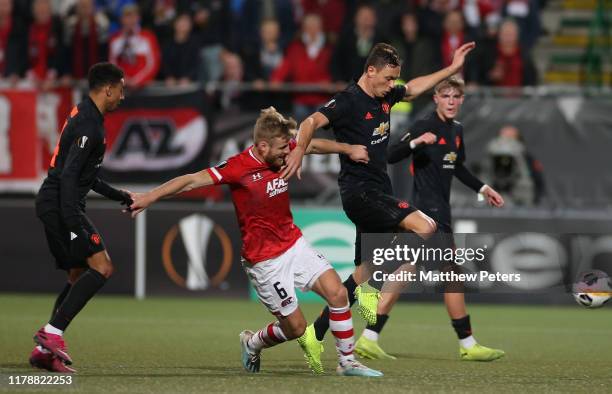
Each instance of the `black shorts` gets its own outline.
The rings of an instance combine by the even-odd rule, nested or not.
[[[58,269],[69,270],[75,268],[88,268],[86,260],[81,257],[76,257],[71,253],[70,232],[67,228],[58,211],[50,211],[38,217],[43,223],[49,248],[56,261],[56,266]],[[106,249],[104,242],[98,231],[87,216],[81,215],[81,223],[85,230],[89,235],[88,242],[89,248],[88,257]]]
[[[343,208],[347,216],[356,225],[355,258],[355,265],[361,265],[361,233],[384,233],[397,231],[402,220],[411,213],[418,211],[417,209],[405,201],[397,198],[380,190],[373,189],[360,191],[355,194],[343,200]]]

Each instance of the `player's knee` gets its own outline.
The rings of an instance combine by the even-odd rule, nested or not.
[[[415,231],[417,234],[426,239],[432,236],[437,230],[437,224],[432,218],[426,217],[420,220]]]
[[[114,273],[115,269],[113,265],[111,264],[109,264],[106,268],[104,273],[102,273],[107,279],[111,277]]]
[[[348,302],[348,297],[347,288],[340,284],[330,293],[329,297],[328,302],[331,307],[336,307],[338,308],[346,306]]]
[[[427,218],[427,224],[426,226],[427,230],[426,232],[429,236],[437,231],[437,225],[436,221],[430,218]]]
[[[101,264],[92,265],[91,268],[95,270],[105,277],[107,279],[109,279],[113,274],[115,270],[113,264],[109,261]]]

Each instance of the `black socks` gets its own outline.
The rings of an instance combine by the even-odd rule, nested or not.
[[[67,293],[63,302],[59,307],[57,311],[50,321],[49,324],[58,329],[64,331],[70,323],[73,318],[77,315],[92,297],[104,286],[106,279],[101,273],[92,269],[87,269],[72,286]]]
[[[390,316],[386,314],[380,315],[382,314],[377,314],[377,320],[375,325],[367,325],[366,328],[367,329],[371,330],[380,334],[389,317]]]
[[[51,319],[53,318],[60,306],[63,302],[71,288],[71,283],[67,282],[65,286],[58,296],[53,307],[51,315]]]
[[[459,319],[452,319],[451,322],[454,329],[459,339],[463,339],[468,337],[472,335],[472,332],[469,314],[464,317]]]

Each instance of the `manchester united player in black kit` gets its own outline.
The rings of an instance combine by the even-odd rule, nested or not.
[[[102,237],[85,214],[85,201],[87,193],[92,190],[108,198],[129,206],[132,202],[131,193],[113,188],[97,177],[104,156],[106,144],[103,122],[105,113],[115,110],[123,99],[124,75],[122,70],[110,63],[100,63],[91,67],[88,74],[89,94],[70,114],[63,127],[60,138],[53,155],[47,177],[42,184],[36,200],[36,212],[43,224],[49,247],[58,268],[67,271],[68,277],[67,284],[56,300],[50,322],[35,333],[34,339],[37,344],[30,357],[30,362],[33,366],[51,371],[70,373],[75,371],[69,366],[72,362],[63,339],[63,333],[74,318],[86,304],[103,286],[113,271],[113,265],[107,253]]]
[[[411,167],[414,178],[414,184],[412,202],[426,214],[437,222],[438,232],[450,234],[448,238],[441,241],[453,247],[451,221],[450,194],[453,175],[475,192],[483,195],[491,206],[502,207],[505,201],[496,191],[476,178],[464,165],[466,157],[462,125],[455,118],[464,100],[464,84],[459,78],[451,77],[439,83],[434,90],[435,111],[415,123],[407,134],[401,138],[400,142],[389,149],[388,163],[395,163],[410,156],[414,157]],[[470,320],[465,304],[464,293],[449,291],[444,293],[444,298],[451,321],[460,343],[460,356],[461,360],[482,361],[492,361],[503,356],[505,352],[479,345],[472,335]],[[376,342],[382,328],[374,325],[367,327],[358,343],[365,351],[362,355],[374,358],[378,354],[368,354],[367,349],[379,348]],[[380,313],[388,313],[399,297],[399,292],[385,294],[378,306]]]
[[[390,45],[379,43],[373,47],[366,61],[362,76],[324,106],[301,123],[298,136],[298,146],[289,154],[283,175],[286,179],[299,170],[304,152],[317,128],[331,126],[339,142],[367,146],[370,159],[369,164],[354,164],[346,157],[341,155],[341,171],[339,177],[340,194],[345,213],[356,226],[357,232],[355,259],[357,267],[352,275],[344,282],[351,304],[359,300],[359,311],[369,324],[384,325],[388,317],[377,313],[379,292],[365,291],[360,285],[369,279],[368,269],[361,264],[360,233],[376,232],[412,231],[426,238],[436,231],[436,222],[409,204],[394,197],[387,171],[387,149],[390,127],[390,108],[402,99],[411,100],[460,70],[468,53],[475,47],[475,43],[467,43],[456,49],[451,66],[432,74],[414,79],[403,85],[395,85],[400,73],[400,60],[396,50]],[[320,369],[321,340],[329,327],[329,312],[326,308],[313,325],[308,327],[304,335],[299,341],[313,370]]]

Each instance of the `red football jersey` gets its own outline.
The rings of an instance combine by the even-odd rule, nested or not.
[[[280,172],[274,172],[266,163],[259,160],[251,150],[256,148],[252,146],[243,152],[207,170],[216,184],[229,184],[241,232],[243,244],[241,254],[244,259],[253,264],[281,255],[293,245],[302,234],[299,228],[294,224],[289,202],[288,183],[280,178]]]

